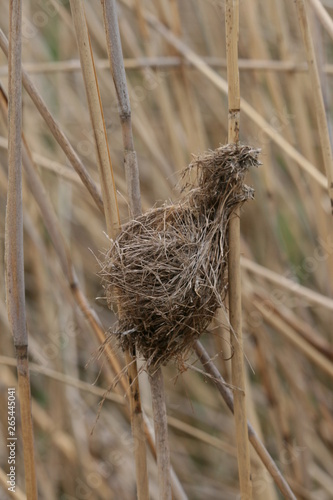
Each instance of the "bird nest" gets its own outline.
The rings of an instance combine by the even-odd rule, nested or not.
[[[182,174],[186,184],[179,202],[152,209],[136,219],[124,225],[119,235],[113,240],[103,262],[101,274],[109,306],[118,305],[118,323],[107,338],[115,337],[122,348],[127,349],[135,346],[146,361],[148,367],[156,368],[172,359],[182,360],[198,337],[208,326],[218,308],[222,306],[228,284],[227,270],[228,244],[228,229],[230,218],[234,211],[248,199],[253,197],[253,190],[243,183],[244,176],[249,167],[259,165],[258,157],[259,151],[248,146],[226,145],[195,158]],[[193,169],[197,173],[194,184],[190,180]]]

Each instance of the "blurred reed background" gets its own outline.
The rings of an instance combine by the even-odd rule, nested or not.
[[[311,84],[296,6],[287,0],[249,0],[240,2],[239,58],[241,93],[241,142],[262,149],[262,167],[250,173],[246,181],[256,189],[255,201],[247,203],[241,213],[244,352],[246,356],[249,418],[299,499],[327,500],[333,498],[333,405],[332,390],[333,364],[332,325],[333,241],[330,203],[316,111],[317,100]],[[104,358],[96,356],[99,343],[69,287],[36,200],[23,177],[25,279],[37,474],[40,499],[134,499],[136,486],[131,429],[125,408],[124,389],[119,385],[111,389],[94,427],[102,396],[115,378]],[[224,1],[215,0],[119,0],[118,5],[120,31],[132,111],[134,140],[139,164],[143,210],[179,196],[179,174],[194,155],[227,142],[228,111],[226,85]],[[164,369],[172,465],[189,499],[239,499],[237,460],[233,417],[193,354],[181,373],[175,365]],[[69,4],[68,0],[26,0],[23,7],[22,56],[24,67],[94,181],[98,184],[95,145]],[[116,321],[114,316],[107,308],[100,283],[98,259],[108,246],[103,217],[25,90],[23,94],[23,131],[46,191],[40,195],[48,197],[54,208],[84,296],[100,318],[105,331]],[[129,218],[123,163],[123,144],[115,91],[108,63],[101,2],[84,1],[96,66],[122,222]],[[328,121],[332,118],[333,41],[333,1],[308,0],[307,5]],[[13,343],[7,319],[4,285],[0,290],[1,355],[0,360],[1,397],[0,498],[9,498],[6,485],[7,461],[7,387],[17,384]],[[230,341],[222,312],[201,340],[226,380],[230,382]],[[4,236],[7,181],[7,122],[0,117],[0,196],[1,276],[4,284]],[[252,463],[253,498],[263,500],[282,498],[254,452]],[[148,451],[148,468],[151,498],[158,498],[157,471],[152,455]],[[24,491],[22,443],[18,429],[17,461],[18,485]],[[9,1],[0,0],[0,28],[8,35]],[[0,52],[0,78],[5,91],[8,87],[8,59]],[[140,379],[143,404],[149,415],[150,393],[145,373]],[[124,366],[122,353],[118,352],[119,363]],[[207,70],[207,65],[214,70],[214,78]],[[24,498],[19,491],[13,498]]]

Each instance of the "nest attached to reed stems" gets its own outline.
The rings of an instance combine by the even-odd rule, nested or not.
[[[188,180],[178,203],[155,208],[125,225],[116,239],[111,241],[111,247],[106,254],[101,273],[103,283],[110,309],[115,303],[119,305],[119,321],[107,340],[115,336],[123,350],[135,346],[146,361],[148,367],[158,367],[172,359],[182,360],[198,337],[208,326],[218,308],[222,306],[227,288],[228,223],[233,212],[248,199],[253,197],[253,190],[243,183],[244,175],[250,166],[259,166],[258,150],[242,145],[226,145],[196,157],[184,171],[183,178]],[[189,174],[194,168],[197,174],[195,183],[190,182]]]

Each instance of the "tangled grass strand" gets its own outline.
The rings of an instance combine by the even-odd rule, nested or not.
[[[185,185],[179,202],[152,209],[136,219],[126,224],[107,252],[102,267],[101,275],[110,309],[116,303],[120,304],[121,314],[118,322],[108,338],[116,337],[123,350],[135,345],[149,367],[158,367],[173,359],[182,360],[198,337],[208,326],[218,308],[222,306],[227,288],[228,223],[235,208],[253,196],[253,190],[243,183],[245,173],[250,166],[259,166],[259,150],[243,145],[226,145],[196,157],[183,173]],[[195,183],[187,181],[193,168],[197,174]]]

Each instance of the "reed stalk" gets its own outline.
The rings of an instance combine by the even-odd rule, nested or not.
[[[297,282],[290,279],[252,261],[244,257],[241,257],[241,266],[255,276],[262,278],[294,295],[304,299],[311,304],[321,306],[333,312],[333,299],[315,291],[302,285]]]
[[[328,359],[305,339],[301,337],[301,335],[297,333],[293,327],[286,322],[283,318],[279,317],[275,311],[268,311],[264,304],[256,299],[254,299],[253,304],[260,312],[265,320],[269,324],[292,344],[298,348],[299,352],[303,353],[310,360],[319,368],[323,371],[331,378],[333,378],[333,364],[332,360]]]
[[[21,58],[22,32],[22,0],[10,0],[9,52],[8,143],[8,188],[5,233],[6,287],[8,320],[12,331],[14,342],[17,364],[19,401],[20,402],[26,494],[29,499],[34,500],[38,498],[34,453],[34,437],[32,421],[29,365],[28,358],[28,335],[26,325],[23,238],[22,183],[22,155],[21,142],[22,120],[22,89]]]
[[[328,192],[331,203],[331,210],[333,214],[333,158],[329,132],[326,115],[324,100],[322,92],[319,72],[318,68],[316,55],[306,12],[304,0],[295,0],[306,53],[309,71],[314,98],[317,120],[319,136],[324,164],[327,178]]]
[[[105,332],[116,316],[107,309],[96,261],[124,236],[109,242],[102,231],[106,228],[93,129],[70,9],[57,0],[31,0],[23,4],[22,35],[23,82],[33,98],[22,88],[22,176],[24,251],[25,309],[29,342],[29,367],[39,497],[56,500],[59,492],[71,498],[135,498],[137,470],[130,414],[142,411],[142,432],[152,453],[148,460],[150,496],[158,498],[158,472],[152,408],[131,405],[139,381],[142,399],[150,400],[149,376],[141,364],[139,380],[135,370],[133,344],[146,361],[150,343],[143,350],[136,330],[127,334],[126,287],[121,300],[124,313],[107,338]],[[331,338],[333,239],[329,229],[332,221],[316,108],[316,95],[312,85],[305,46],[294,1],[241,2],[238,70],[241,86],[241,139],[262,149],[263,168],[251,169],[249,183],[255,187],[255,201],[242,210],[241,268],[244,345],[249,371],[250,387],[246,387],[248,430],[250,443],[253,498],[268,499],[270,487],[278,497],[307,499],[330,497],[333,486],[331,392],[333,352]],[[111,3],[80,1],[84,5],[104,114],[120,213],[124,216],[123,235],[138,222],[131,246],[143,254],[133,265],[133,283],[138,283],[132,304],[138,304],[151,275],[157,274],[166,253],[162,250],[139,278],[141,266],[152,249],[146,214],[169,205],[178,211],[185,191],[178,193],[180,170],[192,161],[191,156],[228,142],[227,59],[220,49],[225,46],[225,1],[115,0],[118,18],[107,34],[104,9]],[[171,458],[187,493],[170,466],[170,476],[173,499],[240,496],[234,417],[219,396],[224,382],[210,368],[216,363],[233,396],[229,323],[224,310],[219,310],[203,338],[209,352],[208,363],[194,352],[177,366],[163,367]],[[304,0],[326,112],[326,122],[330,125],[333,31],[332,11],[327,0]],[[0,55],[0,276],[5,276],[5,214],[8,189],[8,58]],[[0,321],[1,345],[0,378],[4,387],[16,387],[17,381],[15,349],[6,309],[6,286],[0,287]],[[142,212],[146,215],[136,215],[124,169],[126,149],[139,159]],[[121,42],[123,55],[113,67],[117,73],[123,61],[132,111],[119,105],[120,122],[117,113],[117,93],[122,97],[124,77],[111,79],[108,41]],[[7,467],[0,469],[0,498],[26,498],[23,440],[17,449],[17,488],[15,493],[7,492]],[[166,272],[162,280],[161,305],[183,306],[183,299],[163,300],[182,266],[168,253],[165,260],[177,266],[174,280]],[[7,36],[11,1],[1,0],[0,27]],[[202,281],[189,279],[191,266],[184,265],[185,290],[195,282],[194,300],[200,300]],[[154,298],[138,306],[138,316],[157,302],[158,282],[147,295]],[[163,354],[168,350],[172,324],[160,336]],[[179,249],[194,231],[179,230]],[[0,42],[8,55],[8,42],[0,32]],[[147,233],[147,248],[142,250],[140,237]],[[0,416],[5,423],[7,406],[2,404]],[[141,333],[158,331],[144,324]],[[131,347],[127,360],[119,350]],[[194,259],[201,254],[193,243]],[[208,245],[208,255],[214,255],[214,246]],[[250,422],[260,440],[251,433]],[[219,201],[226,199],[219,188]],[[228,244],[227,237],[215,240]],[[210,279],[207,290],[217,282]]]
[[[168,440],[168,430],[166,414],[166,406],[162,370],[160,367],[149,375],[152,397],[152,405],[154,421],[155,436],[157,460],[159,489],[159,496],[160,500],[172,500],[170,466],[170,456]]]
[[[250,60],[244,59],[239,59],[239,70],[245,72],[270,72],[291,74],[298,73],[303,73],[308,71],[308,67],[306,63],[299,63],[289,60],[280,60],[258,59],[255,58]],[[159,69],[177,68],[183,65],[186,68],[193,66],[189,61],[185,61],[178,56],[169,55],[171,56],[141,56],[124,59],[124,65],[125,69],[134,71],[138,69],[152,68]],[[67,72],[68,73],[81,71],[80,60],[69,60],[46,62],[28,62],[24,64],[24,69],[29,75],[36,74],[47,74]],[[212,68],[221,69],[225,69],[227,65],[226,59],[218,57],[206,56],[202,56],[202,60]],[[95,68],[100,71],[109,69],[109,59],[95,59]],[[323,72],[331,76],[333,72],[333,65],[328,63],[323,65]],[[8,76],[8,70],[7,66],[0,66],[0,76]],[[331,23],[328,29],[330,29]]]
[[[229,224],[229,248],[228,265],[229,287],[229,308],[231,345],[233,349],[232,364],[232,384],[237,388],[234,392],[234,410],[236,430],[236,438],[238,454],[238,461],[241,498],[250,500],[252,496],[252,490],[250,460],[250,455],[248,442],[245,391],[245,371],[243,357],[242,322],[241,287],[240,260],[240,207],[235,212],[231,217]],[[240,87],[239,82],[238,59],[239,13],[239,5],[237,0],[227,0],[225,14],[226,20],[226,43],[228,87],[228,105],[229,109],[228,120],[228,143],[239,144],[240,110]]]
[[[264,135],[268,137],[284,151],[287,156],[296,162],[299,167],[303,170],[322,187],[327,188],[327,179],[322,173],[280,134],[269,122],[248,103],[245,99],[241,98],[240,102],[243,113],[247,116],[257,125]],[[171,44],[209,80],[220,90],[227,96],[228,91],[228,85],[226,81],[199,56],[169,30],[164,26],[151,14],[146,13],[145,16],[150,25],[166,39]]]
[[[130,212],[133,218],[141,214],[141,198],[138,166],[136,153],[134,146],[132,127],[131,110],[126,78],[123,55],[116,10],[116,4],[114,0],[103,0],[102,4],[103,10],[109,65],[112,75],[117,96],[119,116],[121,125],[124,151],[124,164]]]
[[[309,0],[309,4],[310,3],[313,10],[315,12],[323,26],[326,30],[330,37],[333,39],[333,21],[331,17],[327,11],[322,3],[318,0]]]
[[[90,114],[94,135],[97,154],[97,160],[103,199],[105,220],[109,237],[114,238],[120,229],[120,219],[112,167],[107,138],[105,123],[97,78],[85,14],[84,3],[70,0],[71,9],[76,36],[85,86]]]
[[[107,44],[109,60],[118,100],[118,106],[123,138],[125,171],[127,182],[127,190],[131,215],[135,217],[141,214],[141,200],[137,161],[133,141],[132,132],[131,111],[122,52],[115,1],[103,1],[104,22],[107,36]],[[161,368],[151,373],[149,378],[151,387],[155,427],[156,448],[159,483],[162,497],[168,498],[171,494],[170,482],[176,498],[187,498],[178,479],[170,465],[170,456],[167,435],[167,425],[166,408],[160,396],[164,391],[163,377]],[[129,376],[135,385],[137,378],[135,356],[127,351],[126,356],[128,367],[133,373]],[[145,464],[141,454],[137,460],[137,472],[138,478],[136,483],[142,482],[142,475],[140,471]],[[140,16],[141,6],[137,3],[137,9],[139,16],[144,25],[142,29],[145,42],[147,42],[145,29],[146,21]],[[134,401],[132,408],[137,407],[133,420],[140,417],[141,405]],[[166,89],[160,89],[161,95],[160,102],[165,103]],[[152,443],[150,435],[148,441]],[[138,425],[142,428],[142,422]],[[138,434],[134,430],[133,435]],[[150,431],[146,428],[146,433]]]
[[[40,95],[36,87],[24,69],[22,67],[22,79],[23,85],[41,115],[48,126],[52,134],[65,154],[69,161],[80,177],[83,183],[87,189],[101,212],[104,213],[103,203],[101,195],[93,180],[59,125],[52,115],[46,104]],[[0,28],[0,46],[5,55],[8,57],[8,41],[2,30]]]
[[[116,2],[112,0],[104,0],[102,2],[109,60],[118,101],[118,107],[123,139],[125,172],[127,183],[127,190],[131,215],[135,218],[141,214],[141,200],[137,159],[133,140],[130,103],[127,86],[116,8]],[[149,379],[151,388],[154,418],[157,462],[160,493],[160,499],[171,498],[170,465],[170,460],[168,444],[166,411],[164,399],[164,388],[162,372],[160,368],[157,372],[151,374]],[[126,355],[131,391],[132,432],[136,443],[137,494],[139,499],[145,499],[149,497],[144,435],[142,434],[143,418],[141,407],[137,367],[135,352],[131,353],[127,348]]]
[[[102,108],[97,78],[83,3],[71,0],[70,5],[75,29],[89,107],[95,138],[98,160],[100,178],[102,189],[108,235],[114,239],[121,228],[113,172],[107,140],[105,124]],[[123,135],[125,150],[125,168],[130,205],[135,216],[140,210],[140,195],[136,157],[134,149],[130,121],[129,99],[124,103],[122,96],[126,89],[126,81],[123,67],[121,47],[114,3],[104,2],[103,7],[106,30],[107,34],[109,55],[112,62],[113,74],[121,111],[120,115],[123,128]],[[145,443],[144,435],[142,431],[142,416],[138,377],[135,358],[131,359],[130,353],[126,352],[126,358],[129,381],[131,420],[136,462],[138,498],[144,500],[149,499]],[[119,314],[121,314],[121,305],[119,305]]]

